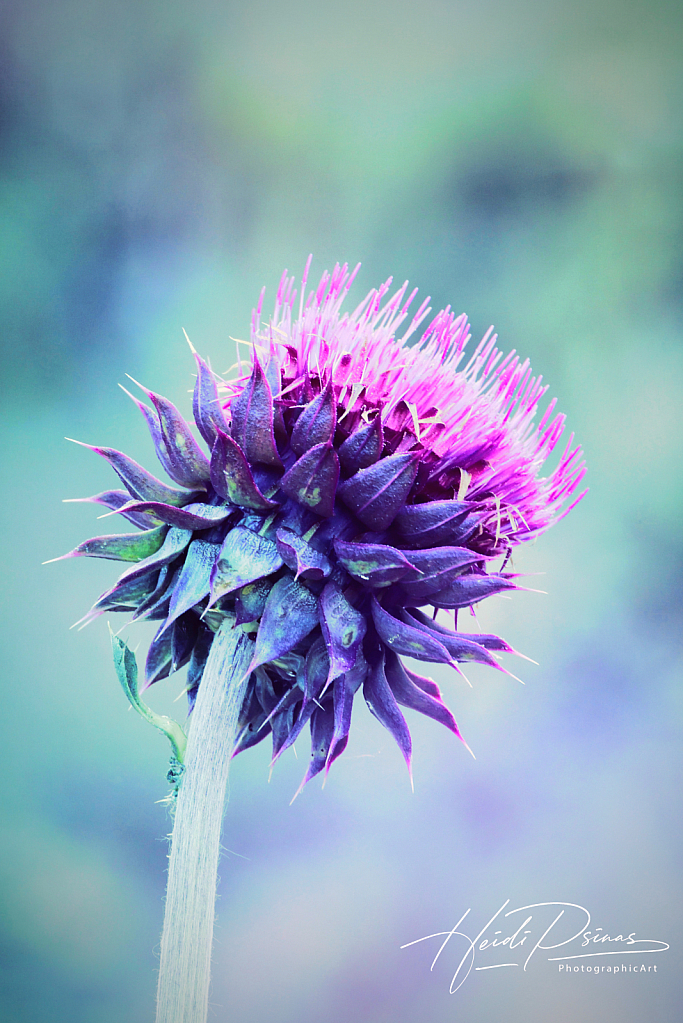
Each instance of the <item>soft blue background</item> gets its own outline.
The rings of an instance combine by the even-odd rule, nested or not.
[[[144,1023],[151,1022],[165,870],[166,741],[128,710],[115,678],[103,619],[81,632],[67,630],[118,574],[114,563],[78,560],[40,566],[100,530],[93,506],[59,503],[113,486],[106,463],[61,439],[66,435],[123,449],[153,467],[151,443],[134,407],[116,386],[128,373],[188,409],[193,367],[181,327],[218,370],[228,369],[263,283],[271,302],[283,267],[298,273],[313,250],[315,275],[338,260],[364,261],[355,297],[390,275],[470,314],[476,338],[494,321],[505,349],[517,348],[545,377],[586,450],[591,494],[567,520],[515,559],[518,569],[546,574],[529,584],[548,591],[490,600],[481,609],[480,622],[541,663],[512,665],[527,685],[473,669],[473,689],[435,670],[477,761],[431,721],[414,720],[415,794],[391,739],[359,704],[348,752],[335,765],[324,792],[315,781],[290,808],[307,752],[283,758],[269,784],[266,744],[235,761],[224,840],[211,1018],[217,1021],[330,1023],[573,1022],[672,1023],[681,995],[681,440],[683,285],[682,19],[679,4],[638,0],[407,3],[180,0],[14,0],[3,7],[0,160],[4,523],[1,908],[2,1023]],[[558,900],[583,904],[605,930],[667,940],[669,953],[623,959],[658,963],[658,975],[558,977],[555,963],[473,974],[456,996],[448,995],[452,960],[429,972],[430,948],[398,949],[404,942],[453,926],[467,907],[481,924],[509,897],[513,905]],[[155,706],[181,713],[178,680],[160,684]]]

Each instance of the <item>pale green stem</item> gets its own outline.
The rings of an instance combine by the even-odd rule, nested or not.
[[[178,795],[171,846],[157,998],[157,1023],[205,1023],[207,1018],[218,862],[226,786],[231,755],[235,744],[238,717],[247,684],[247,671],[253,645],[239,627],[233,628],[233,620],[227,619],[216,633],[202,678],[192,716],[185,759],[185,770]]]

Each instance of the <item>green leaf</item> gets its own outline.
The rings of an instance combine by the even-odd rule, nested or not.
[[[135,656],[126,643],[117,636],[110,630],[115,669],[120,683],[130,703],[141,716],[151,724],[166,735],[171,744],[173,757],[182,765],[187,742],[187,736],[179,724],[165,715],[160,715],[151,710],[140,697],[138,686],[138,670]]]

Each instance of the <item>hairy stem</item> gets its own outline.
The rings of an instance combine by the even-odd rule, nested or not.
[[[207,1017],[218,861],[225,794],[230,760],[235,742],[238,718],[247,684],[246,676],[252,645],[240,628],[234,628],[232,620],[227,619],[216,634],[202,678],[192,716],[185,761],[185,770],[178,796],[171,846],[157,998],[157,1023],[205,1023]]]

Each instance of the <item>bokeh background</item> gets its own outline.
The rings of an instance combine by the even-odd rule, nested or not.
[[[165,739],[129,711],[114,675],[104,619],[81,632],[68,630],[118,574],[114,563],[76,560],[40,566],[100,530],[94,506],[60,503],[113,486],[107,464],[63,436],[121,448],[152,467],[153,449],[136,409],[116,385],[129,373],[188,410],[193,366],[181,328],[220,371],[229,369],[263,283],[271,301],[283,267],[299,273],[311,251],[316,275],[338,261],[363,262],[355,297],[391,275],[470,315],[476,339],[494,322],[504,345],[532,358],[587,451],[590,495],[562,524],[516,557],[517,569],[546,574],[530,584],[548,591],[486,601],[479,620],[540,663],[512,665],[527,685],[472,669],[473,690],[434,669],[477,761],[433,721],[413,720],[415,794],[393,741],[358,703],[351,742],[322,791],[318,779],[290,806],[304,768],[305,742],[269,776],[266,743],[234,764],[224,839],[211,1012],[214,1021],[364,1023],[605,1021],[671,1023],[681,1003],[681,460],[683,377],[683,19],[679,5],[658,0],[437,0],[322,4],[307,0],[59,0],[8,0],[1,9],[0,162],[3,431],[3,674],[0,841],[2,979],[0,1017],[6,1023],[148,1023],[152,1015],[168,834]],[[449,996],[452,960],[428,972],[435,947],[399,945],[453,926],[467,907],[482,924],[509,897],[514,905],[556,900],[582,904],[606,931],[668,940],[670,952],[622,961],[657,962],[658,974],[564,978],[538,957],[527,969],[479,972]],[[154,706],[184,715],[178,679],[159,684]],[[143,649],[149,635],[142,627],[128,638]]]

